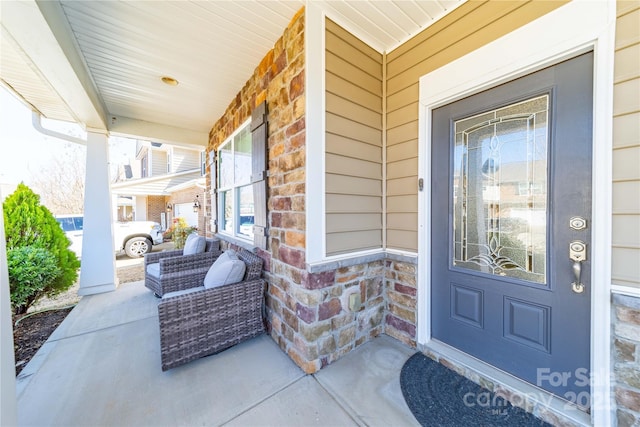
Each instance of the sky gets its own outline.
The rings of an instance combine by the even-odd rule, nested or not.
[[[51,157],[64,148],[69,142],[57,138],[43,135],[34,129],[31,122],[31,110],[20,101],[4,87],[0,85],[0,184],[17,184],[21,182],[29,185],[34,175],[50,161]],[[110,137],[110,161],[112,165],[125,164],[135,156],[135,141],[123,138],[116,138]],[[42,123],[44,127],[84,139],[85,135],[81,128],[75,124],[44,119]]]

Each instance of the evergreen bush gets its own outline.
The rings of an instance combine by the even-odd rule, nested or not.
[[[29,307],[40,297],[44,294],[45,290],[50,287],[61,271],[56,264],[56,258],[47,250],[43,248],[30,246],[23,247],[15,247],[7,251],[7,263],[9,278],[11,304],[15,313],[20,314],[25,313]]]
[[[27,186],[21,183],[13,193],[3,202],[6,245],[8,252],[14,248],[33,247],[46,249],[55,259],[58,272],[54,279],[47,285],[31,303],[35,302],[39,296],[45,295],[53,296],[66,290],[73,285],[78,276],[78,270],[80,263],[74,252],[69,249],[71,243],[54,217],[46,207],[40,204],[40,197]],[[20,282],[15,285],[21,287]],[[28,306],[22,308],[27,310]]]

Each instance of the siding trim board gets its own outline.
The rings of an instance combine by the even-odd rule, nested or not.
[[[387,141],[388,116],[387,111],[388,106],[387,85],[387,53],[385,52],[382,58],[382,110],[383,114],[382,123],[382,187],[382,248],[387,249],[387,231],[388,227],[387,220],[387,195],[388,191],[387,180],[387,166],[388,162]]]
[[[577,423],[592,423],[596,425],[613,425],[613,420],[610,370],[611,364],[611,232],[611,203],[613,103],[612,95],[614,51],[615,3],[573,1],[539,18],[511,33],[464,56],[458,60],[425,75],[420,80],[419,174],[425,178],[425,191],[419,193],[419,229],[425,231],[418,234],[419,259],[428,260],[418,264],[418,295],[423,295],[418,300],[417,342],[422,348],[431,346],[430,268],[428,247],[431,237],[429,214],[431,210],[429,173],[430,153],[431,111],[438,107],[537,70],[592,49],[595,51],[594,68],[594,113],[593,176],[593,206],[591,259],[598,261],[592,263],[591,360],[594,383],[591,390],[594,401],[591,417],[580,411],[563,410],[562,415]],[[507,386],[522,391],[522,385],[506,382]],[[548,396],[534,396],[533,400],[541,404]],[[452,355],[454,364],[463,363],[458,355]],[[537,39],[535,44],[527,43],[533,38]],[[475,369],[482,375],[482,366]],[[513,55],[504,55],[509,50]]]
[[[312,2],[308,2],[305,8],[305,82],[305,114],[306,136],[306,154],[305,158],[306,172],[305,184],[306,194],[305,201],[306,241],[316,243],[306,245],[306,264],[312,264],[326,258],[326,253],[325,178],[325,159],[326,135],[325,96],[326,86],[332,79],[327,77],[325,62],[325,14],[319,6]],[[310,227],[311,223],[317,226]]]

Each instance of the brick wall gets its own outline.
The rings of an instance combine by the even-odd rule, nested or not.
[[[147,196],[147,220],[156,222],[161,224],[161,213],[166,211],[167,200],[165,196]]]
[[[614,294],[613,299],[613,329],[612,333],[613,347],[613,355],[615,382],[615,396],[617,403],[617,416],[618,426],[636,426],[640,424],[640,299],[632,297]]]

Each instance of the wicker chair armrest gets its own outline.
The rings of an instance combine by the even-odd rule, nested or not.
[[[171,292],[179,291],[196,287],[203,286],[205,277],[209,269],[207,266],[199,269],[193,269],[164,274],[161,278],[162,288],[162,295]]]
[[[222,252],[218,251],[211,252],[206,252],[190,255],[186,255],[175,257],[163,258],[159,259],[160,275],[162,277],[166,274],[189,270],[198,269],[206,267],[210,267]]]
[[[182,256],[183,250],[178,248],[177,250],[165,251],[145,254],[144,259],[145,268],[148,264],[160,262],[158,261],[163,258],[174,257]]]
[[[237,252],[237,256],[245,262],[246,266],[246,270],[244,280],[248,281],[260,278],[262,274],[263,260],[257,255],[244,249],[242,249]]]

